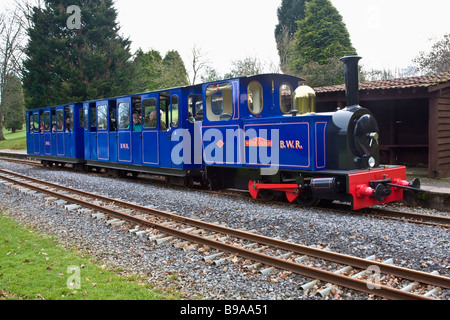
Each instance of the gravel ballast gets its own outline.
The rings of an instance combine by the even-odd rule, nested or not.
[[[260,234],[309,246],[314,245],[336,252],[365,258],[374,254],[384,260],[393,258],[396,265],[426,272],[438,271],[441,275],[450,276],[450,237],[447,229],[344,213],[329,212],[324,209],[303,209],[276,204],[264,204],[237,198],[226,197],[202,192],[131,180],[114,178],[103,175],[92,175],[61,170],[50,170],[2,161],[0,167],[30,176],[147,206],[151,205],[163,210],[180,215],[222,224],[232,228],[245,228],[249,230],[255,230]],[[208,299],[245,299],[250,300],[323,299],[311,294],[304,294],[300,286],[313,279],[277,270],[266,276],[259,273],[242,272],[242,264],[230,262],[224,265],[216,266],[204,262],[202,250],[185,251],[173,247],[171,242],[160,245],[153,244],[144,237],[131,236],[128,232],[110,226],[85,214],[64,211],[64,206],[47,203],[41,198],[36,198],[0,184],[0,191],[4,195],[0,200],[1,210],[20,222],[34,227],[39,231],[56,236],[63,246],[79,248],[104,262],[142,275],[157,286],[179,288],[187,299],[199,298]],[[367,295],[343,288],[336,298],[343,299],[367,299]],[[335,271],[335,265],[329,264],[330,271]],[[443,299],[450,299],[446,294]]]

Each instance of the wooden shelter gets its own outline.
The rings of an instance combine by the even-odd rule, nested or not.
[[[428,166],[428,175],[432,178],[441,178],[450,176],[450,73],[423,76],[376,81],[360,82],[360,105],[372,111],[379,122],[381,159],[383,163],[393,164],[420,165]],[[317,112],[333,111],[337,108],[344,108],[346,104],[345,85],[314,88],[317,95]]]

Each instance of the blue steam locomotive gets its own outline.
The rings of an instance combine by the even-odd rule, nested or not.
[[[302,84],[303,79],[289,75],[269,74],[242,77],[195,85],[98,100],[72,103],[26,111],[28,154],[41,160],[43,165],[64,165],[68,163],[79,169],[105,170],[120,175],[146,173],[165,176],[169,183],[188,185],[195,183],[207,184],[213,190],[228,188],[247,189],[253,197],[269,200],[282,196],[306,206],[315,205],[320,199],[350,201],[354,210],[403,199],[403,188],[420,188],[420,182],[416,179],[411,183],[406,180],[406,167],[380,165],[378,140],[379,132],[376,120],[370,111],[359,106],[358,91],[358,56],[347,56],[342,59],[345,63],[347,107],[335,112],[315,113],[315,91]]]

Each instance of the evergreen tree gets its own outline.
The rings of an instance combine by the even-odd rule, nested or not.
[[[28,29],[29,41],[25,50],[26,58],[24,62],[23,80],[26,103],[27,108],[32,108],[120,95],[129,93],[131,89],[131,70],[132,64],[128,61],[131,56],[129,48],[130,41],[121,37],[118,33],[120,28],[116,22],[117,14],[116,10],[113,6],[113,0],[45,0],[45,5],[41,8],[35,7],[31,18],[32,27]],[[71,5],[76,5],[80,10],[81,16],[79,29],[71,27],[73,12],[66,13]]]
[[[168,52],[163,59],[158,51],[152,50],[146,53],[145,54],[140,48],[137,52],[133,64],[135,65],[133,79],[134,79],[133,88],[133,92],[144,92],[168,88],[184,86],[189,84],[184,63],[178,52],[173,50]]]
[[[180,55],[177,51],[172,50],[172,51],[167,52],[162,62],[163,66],[163,73],[161,81],[161,87],[166,88],[177,87],[189,85],[189,82],[187,76],[187,72],[183,61]]]
[[[288,72],[288,66],[289,64],[291,47],[294,39],[294,35],[298,29],[297,21],[304,19],[305,15],[305,3],[310,0],[282,0],[281,6],[278,8],[277,13],[279,23],[275,29],[275,38],[280,59],[280,64],[281,68],[284,72]]]
[[[162,69],[162,59],[161,55],[158,51],[154,50],[150,50],[149,52],[145,53],[139,48],[135,55],[135,58],[133,62],[134,66],[134,73],[133,77],[134,81],[133,86],[133,91],[137,93],[138,92],[144,92],[151,91],[159,89],[159,85],[156,80],[161,77]]]
[[[320,65],[327,64],[330,59],[343,56],[346,54],[355,54],[356,50],[352,46],[349,33],[343,21],[343,18],[329,0],[310,0],[306,5],[305,14],[305,18],[298,22],[298,30],[294,36],[294,43],[292,55],[291,69],[297,72],[301,72],[302,67],[314,61]]]

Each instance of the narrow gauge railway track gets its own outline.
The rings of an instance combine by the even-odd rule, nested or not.
[[[249,246],[233,245],[188,231],[187,226],[198,228],[221,234],[222,238],[230,236],[271,247],[301,256],[307,256],[357,268],[365,270],[371,267],[378,267],[381,274],[387,274],[420,283],[442,288],[450,289],[450,277],[441,276],[359,258],[304,246],[247,232],[176,215],[170,213],[91,193],[39,180],[9,171],[0,170],[1,178],[24,187],[48,194],[53,197],[62,199],[125,221],[148,228],[156,229],[164,234],[203,245],[247,259],[277,268],[286,270],[316,279],[369,294],[383,297],[389,299],[430,299],[429,295],[421,295],[402,290],[385,285],[377,284],[375,290],[370,288],[374,286],[367,281],[348,276],[335,272],[326,271],[282,258],[273,256],[249,249]],[[183,227],[175,227],[169,226],[165,223],[155,222],[125,213],[119,211],[108,206],[98,206],[93,199],[136,211],[142,214],[147,214],[181,223]],[[80,198],[65,194],[65,192],[81,196]],[[41,185],[45,185],[51,189],[42,188]]]
[[[443,216],[439,215],[423,214],[412,212],[401,211],[388,208],[383,208],[371,207],[352,213],[358,215],[362,215],[373,216],[388,219],[399,220],[414,223],[450,228],[450,217]],[[338,213],[344,212],[347,214],[351,213],[350,205],[334,203],[322,206],[319,202],[319,206],[312,208],[319,209],[324,209]],[[224,196],[237,197],[254,201],[265,202],[264,200],[254,199],[245,192],[236,190],[227,190],[225,191],[212,191],[213,193]],[[276,201],[270,201],[271,204],[275,204],[286,205],[286,202]],[[301,205],[288,203],[288,205],[302,207]]]
[[[380,208],[373,207],[361,210],[354,214],[373,216],[388,219],[405,221],[412,223],[436,226],[441,227],[450,228],[450,217],[446,217],[441,215],[423,214],[412,212],[401,211],[388,208]],[[249,195],[247,191],[234,190],[214,191],[207,190],[206,188],[201,188],[200,191],[224,196],[236,197],[252,201],[265,202],[265,200],[258,199],[254,199]],[[341,204],[333,204],[322,206],[319,203],[318,209],[322,208],[339,213],[343,212],[347,213],[351,213],[349,205]],[[20,159],[14,159],[6,157],[0,157],[0,160],[16,162],[36,166],[41,166],[41,163],[37,161]],[[279,201],[272,201],[269,203],[276,204],[302,207],[301,205]],[[150,180],[154,183],[162,183],[158,180]],[[171,187],[184,188],[175,185]],[[63,169],[69,169],[67,166]]]

